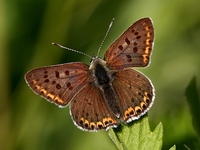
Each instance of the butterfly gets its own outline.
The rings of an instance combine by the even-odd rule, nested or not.
[[[104,60],[97,56],[93,56],[89,66],[81,62],[74,62],[38,68],[30,71],[25,74],[25,79],[30,88],[37,94],[60,107],[64,107],[70,104],[70,114],[75,125],[79,128],[86,131],[96,131],[116,127],[121,123],[128,123],[139,118],[146,113],[153,104],[155,95],[154,88],[150,80],[143,74],[133,69],[133,67],[144,67],[148,66],[153,47],[154,37],[154,31],[153,24],[150,18],[142,18],[133,24],[111,44],[105,53]]]

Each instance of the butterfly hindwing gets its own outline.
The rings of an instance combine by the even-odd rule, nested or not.
[[[150,80],[141,73],[132,69],[127,69],[125,70],[121,70],[116,73],[115,79],[113,82],[113,86],[116,91],[116,94],[119,100],[119,105],[121,109],[121,119],[125,122],[130,122],[130,121],[138,119],[139,117],[145,113],[146,113],[153,103],[154,99],[154,90],[153,85],[152,85]]]
[[[90,83],[86,84],[81,90],[73,99],[70,105],[70,109],[72,118],[77,126],[82,129],[85,130],[91,131],[95,131],[103,129],[108,129],[111,127],[116,127],[118,124],[118,120],[114,115],[110,108],[107,105],[105,100],[100,92],[100,90]]]

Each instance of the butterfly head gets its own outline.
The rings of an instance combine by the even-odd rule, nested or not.
[[[97,56],[93,56],[91,62],[90,60],[90,65],[89,69],[91,70],[95,70],[95,69],[98,63],[99,64],[103,66],[106,66],[107,62],[102,59],[101,58]]]

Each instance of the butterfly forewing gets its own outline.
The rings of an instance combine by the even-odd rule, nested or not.
[[[129,27],[116,41],[112,43],[106,52],[104,59],[106,60],[110,69],[121,69],[129,67],[143,67],[148,65],[153,45],[154,35],[154,31],[152,22],[150,18],[144,18],[140,20],[139,20]]]
[[[94,131],[104,129],[108,129],[111,127],[116,127],[118,124],[118,120],[106,103],[98,88],[97,88],[92,84],[90,83],[85,86],[82,89],[73,99],[70,105],[70,107],[71,115],[76,125],[80,128],[84,130]]]
[[[153,85],[152,85],[150,80],[142,74],[132,69],[128,69],[126,70],[122,70],[118,71],[113,82],[113,85],[116,91],[116,94],[119,100],[119,104],[121,109],[121,117],[124,122],[129,122],[138,118],[145,113],[146,113],[153,103],[154,99],[154,90]]]
[[[91,81],[89,74],[88,66],[82,63],[67,63],[65,64],[52,66],[39,68],[30,71],[26,74],[25,78],[28,84],[33,91],[41,96],[54,103],[60,106],[66,106],[71,99],[79,92],[84,85]]]

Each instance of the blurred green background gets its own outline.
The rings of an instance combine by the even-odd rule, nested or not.
[[[78,0],[13,0],[10,1],[0,0],[0,94],[0,149],[36,150],[71,149],[75,150],[84,149],[93,149],[98,150],[107,149],[112,150],[117,149],[105,131],[94,133],[84,132],[78,129],[73,123],[70,116],[68,107],[61,109],[34,94],[25,83],[24,74],[29,70],[38,67],[49,65],[74,61],[81,61],[89,64],[90,59],[85,56],[61,49],[50,44],[56,42],[68,47],[84,52],[90,55],[96,54],[102,40],[112,18],[116,19],[112,28],[101,50],[100,56],[103,57],[107,47],[127,28],[134,22],[139,19],[147,16],[153,19],[155,30],[155,41],[151,64],[148,68],[143,69],[139,69],[151,79],[156,89],[156,97],[155,102],[148,114],[152,131],[159,122],[163,122],[164,132],[164,142],[163,149],[169,149],[172,145],[176,144],[178,149],[186,149],[185,146],[193,149],[193,144],[196,140],[196,135],[193,128],[189,109],[184,94],[186,87],[193,76],[197,76],[197,80],[199,84],[200,62],[200,1],[196,0],[176,0],[162,1],[158,0],[122,1],[112,0],[108,1],[104,0],[86,0],[82,1]]]

